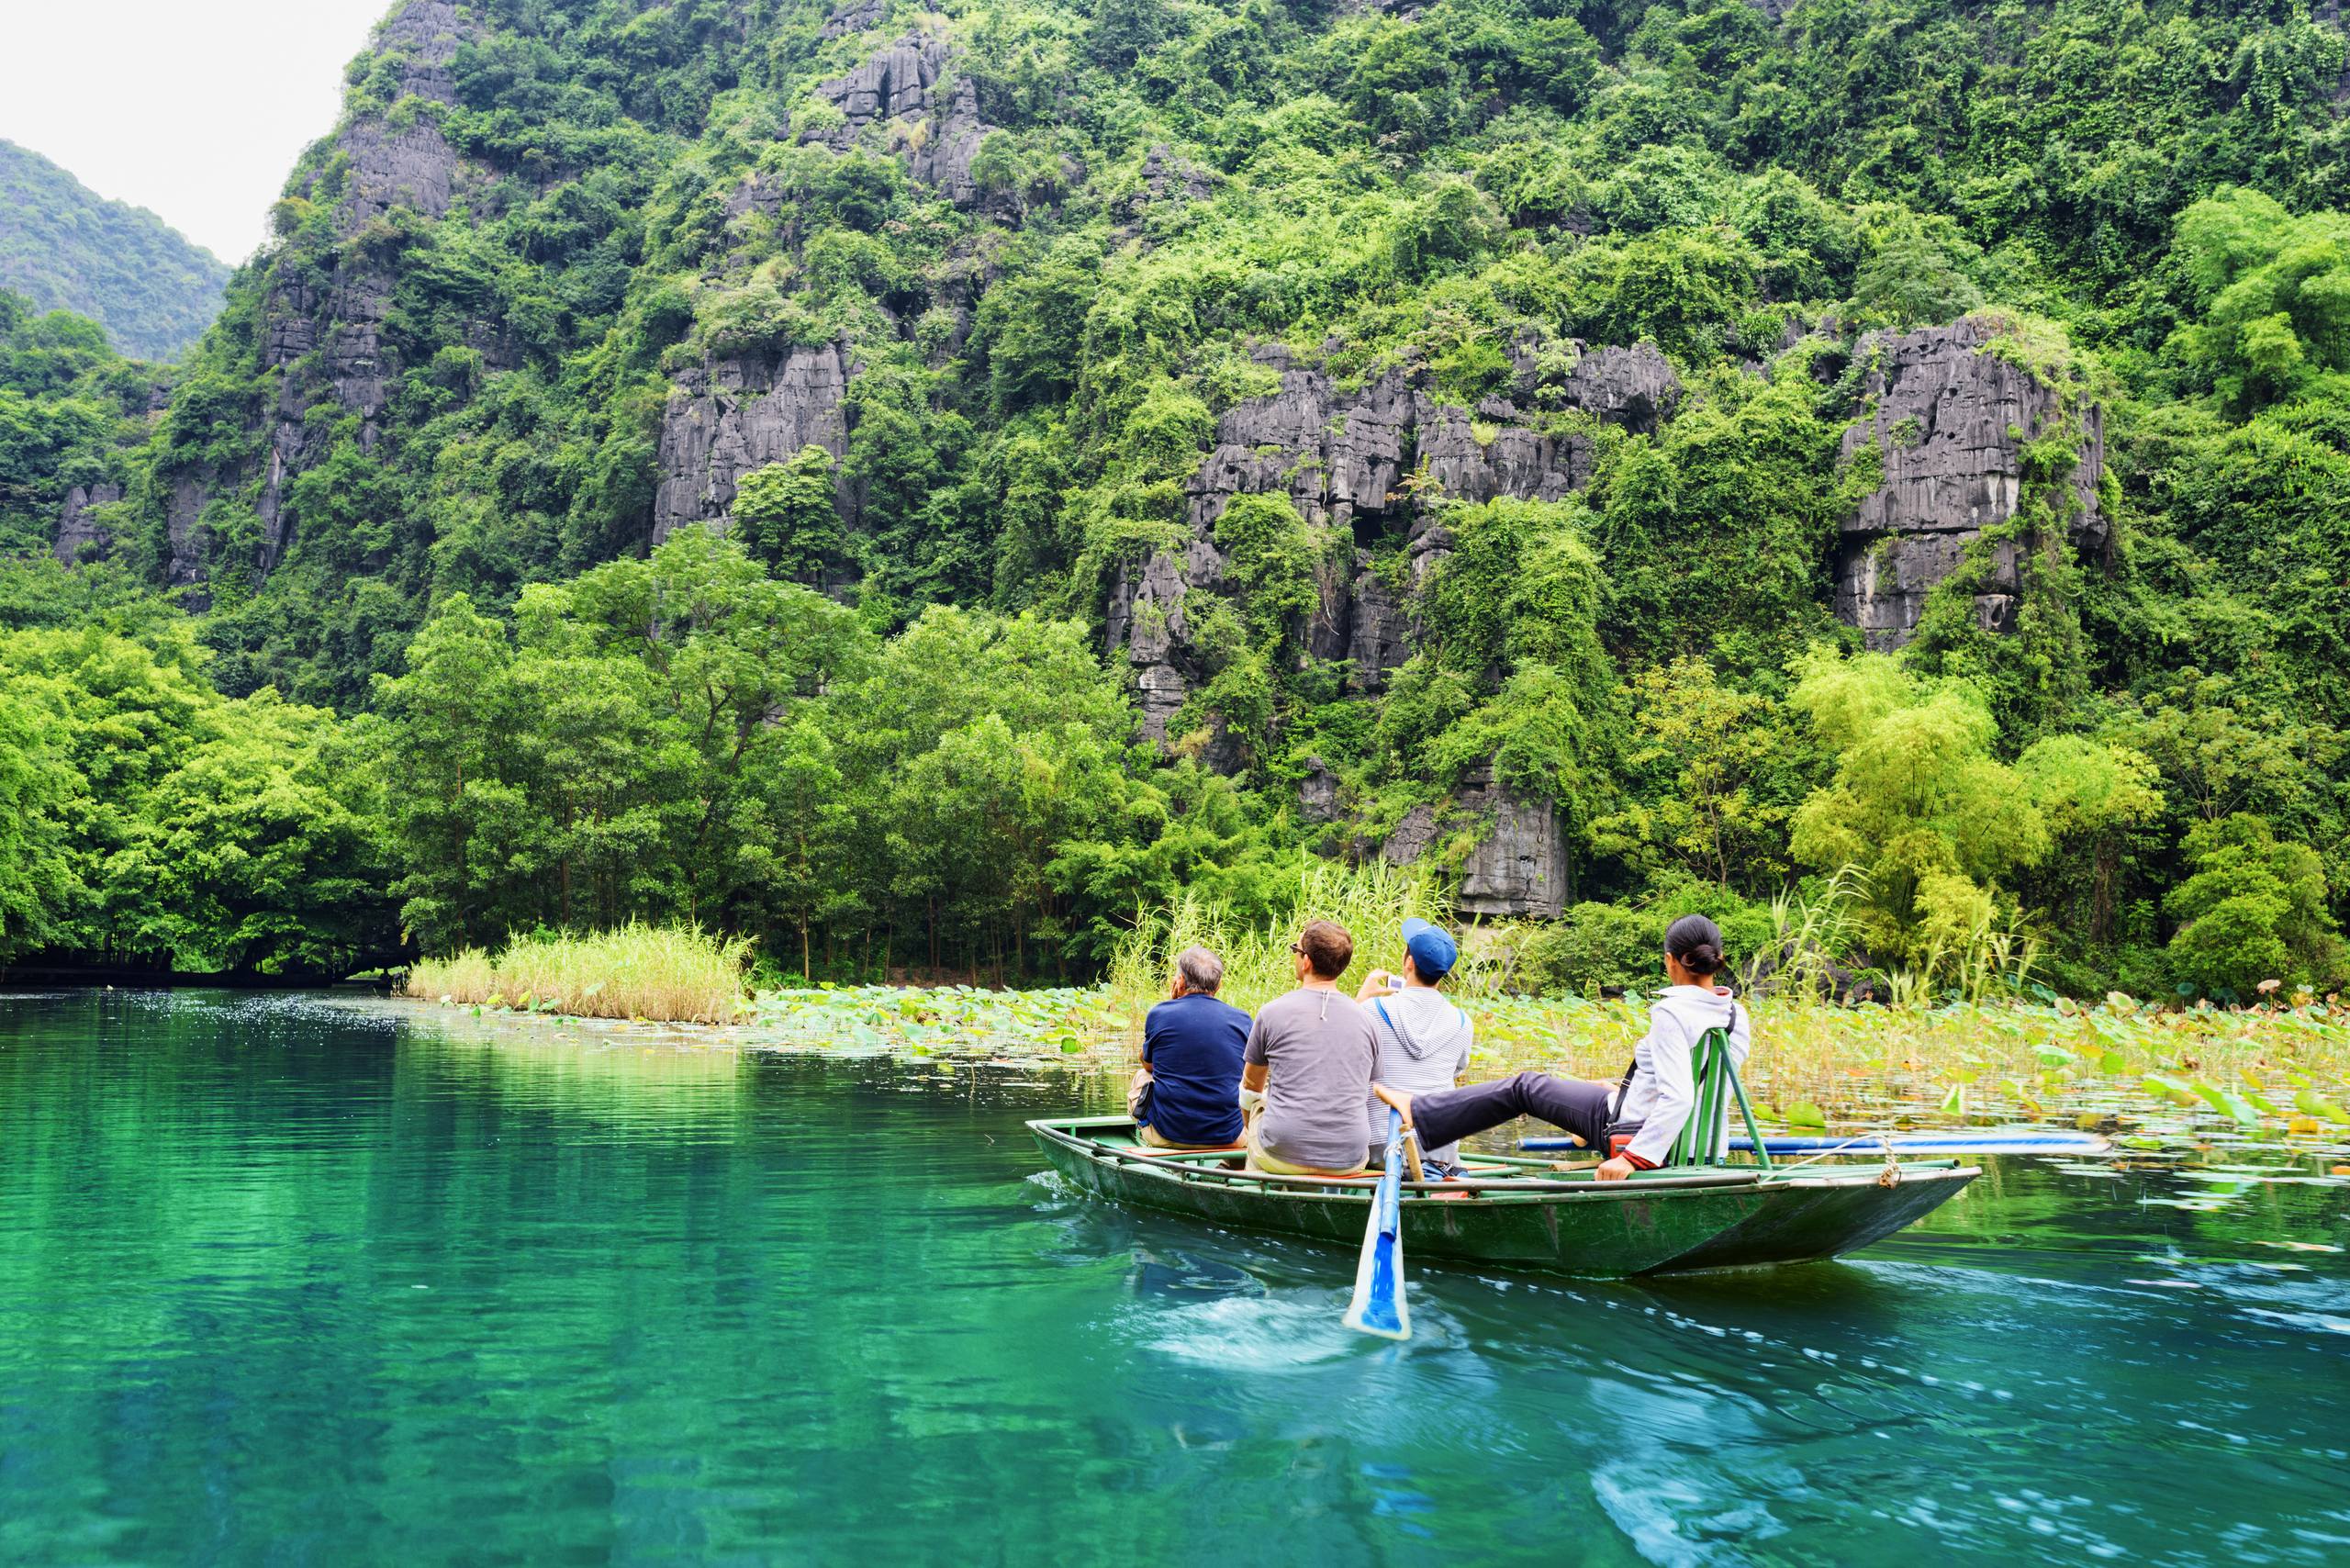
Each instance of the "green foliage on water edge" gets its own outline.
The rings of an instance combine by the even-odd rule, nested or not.
[[[384,806],[357,730],[326,711],[286,703],[270,688],[244,698],[224,698],[205,676],[207,658],[183,621],[158,621],[133,610],[92,617],[76,625],[0,630],[0,959],[41,951],[189,969],[342,973],[389,949]]]
[[[21,747],[0,800],[27,857],[0,887],[1,946],[293,963],[301,952],[493,945],[515,931],[671,919],[753,935],[768,961],[842,975],[904,965],[1035,977],[1102,963],[1143,907],[1211,896],[1248,926],[1285,905],[1301,846],[1341,856],[1420,820],[1449,866],[1481,825],[1454,802],[1483,783],[1560,807],[1572,915],[1528,950],[1561,985],[1619,984],[1642,922],[1711,899],[1741,920],[1852,869],[1855,952],[1929,972],[1998,934],[2038,943],[2048,977],[2075,991],[2338,983],[2350,890],[2350,434],[2342,31],[2306,12],[2050,0],[1998,10],[1852,3],[1441,1],[1405,17],[1269,4],[976,2],[946,14],[777,5],[498,4],[464,8],[442,102],[408,95],[400,49],[353,64],[343,134],[307,153],[224,314],[162,398],[82,328],[0,303],[0,552],[42,552],[73,486],[109,485],[113,566],[0,577],[0,620],[24,636],[98,628],[206,695],[188,699],[296,779],[319,777],[362,827],[269,884],[298,916],[272,935],[223,896],[168,918],[117,907],[106,821],[149,822],[196,865],[252,828],[95,762],[101,708],[12,689]],[[1583,453],[1588,482],[1539,500],[1446,498],[1423,464],[1399,487],[1451,547],[1416,554],[1396,517],[1334,523],[1265,482],[1205,524],[1226,576],[1181,610],[1194,677],[1159,748],[1138,745],[1125,666],[1102,661],[1116,582],[1192,535],[1192,482],[1234,407],[1279,389],[1271,345],[1351,390],[1401,366],[1483,446],[1485,399],[1507,392],[1528,431]],[[1834,613],[1830,561],[1886,454],[1847,432],[1869,399],[1868,330],[1942,325],[1969,312],[2058,412],[2020,444],[2017,517],[1973,545],[1897,660],[1862,653]],[[665,405],[694,376],[834,351],[853,371],[833,443],[770,453],[735,486],[725,543],[687,528],[653,548]],[[961,205],[914,174],[934,120],[878,121],[844,149],[834,83],[901,37],[927,32],[952,45],[935,95],[968,94],[980,128]],[[1374,691],[1352,682],[1315,617],[1361,551],[1412,626],[1414,655]],[[1574,340],[1662,350],[1684,390],[1669,418],[1606,424],[1573,406]],[[445,141],[456,159],[447,209],[354,212],[355,132]],[[2090,409],[2102,409],[2109,552],[2071,540]],[[1975,609],[2003,548],[2023,589],[2013,635],[1986,632]],[[364,315],[365,366],[323,345]],[[62,655],[30,642],[16,657],[70,685]],[[198,609],[185,627],[135,582]]]

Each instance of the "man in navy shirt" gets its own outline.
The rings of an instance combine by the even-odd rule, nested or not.
[[[1222,960],[1203,947],[1192,946],[1178,956],[1169,1000],[1152,1007],[1146,1021],[1142,1064],[1150,1076],[1135,1110],[1140,1141],[1156,1147],[1181,1148],[1225,1147],[1239,1141],[1245,1126],[1237,1098],[1250,1022],[1249,1014],[1215,998],[1223,977]]]

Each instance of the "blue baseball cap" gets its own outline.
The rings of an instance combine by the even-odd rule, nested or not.
[[[1415,917],[1403,921],[1402,933],[1406,949],[1421,980],[1431,982],[1440,980],[1458,962],[1459,953],[1457,945],[1451,936],[1425,920]]]

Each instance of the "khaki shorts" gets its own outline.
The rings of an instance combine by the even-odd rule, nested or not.
[[[1149,1147],[1173,1150],[1205,1150],[1225,1148],[1230,1145],[1203,1145],[1179,1143],[1169,1140],[1160,1136],[1153,1126],[1144,1123],[1136,1128],[1138,1141]]]
[[[1296,1165],[1267,1153],[1262,1148],[1259,1135],[1259,1117],[1253,1115],[1248,1120],[1246,1169],[1265,1173],[1301,1176],[1351,1176],[1362,1174],[1364,1167],[1349,1170],[1331,1170]]]

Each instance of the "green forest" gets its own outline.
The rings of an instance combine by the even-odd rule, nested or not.
[[[1058,977],[1092,972],[1141,911],[1191,890],[1242,913],[1276,906],[1302,856],[1405,857],[1475,882],[1502,825],[1554,846],[1536,888],[1486,897],[1491,917],[1533,919],[1534,982],[1588,991],[1645,973],[1660,914],[1706,908],[1755,957],[1777,901],[1839,890],[1855,911],[1839,961],[1933,977],[1995,943],[2031,945],[2049,987],[2227,999],[2350,981],[2350,150],[2344,32],[2304,6],[2048,0],[1987,9],[1933,0],[1448,0],[1397,13],[1258,0],[979,0],[928,12],[878,0],[408,0],[348,73],[343,122],[302,159],[217,324],[168,374],[118,358],[91,324],[0,298],[0,958],[337,973],[547,929],[672,921],[747,935],[778,969]]]
[[[24,297],[37,311],[68,310],[96,320],[121,352],[150,359],[173,359],[195,343],[218,312],[231,269],[147,210],[100,197],[59,166],[29,150],[0,139],[0,286]]]

